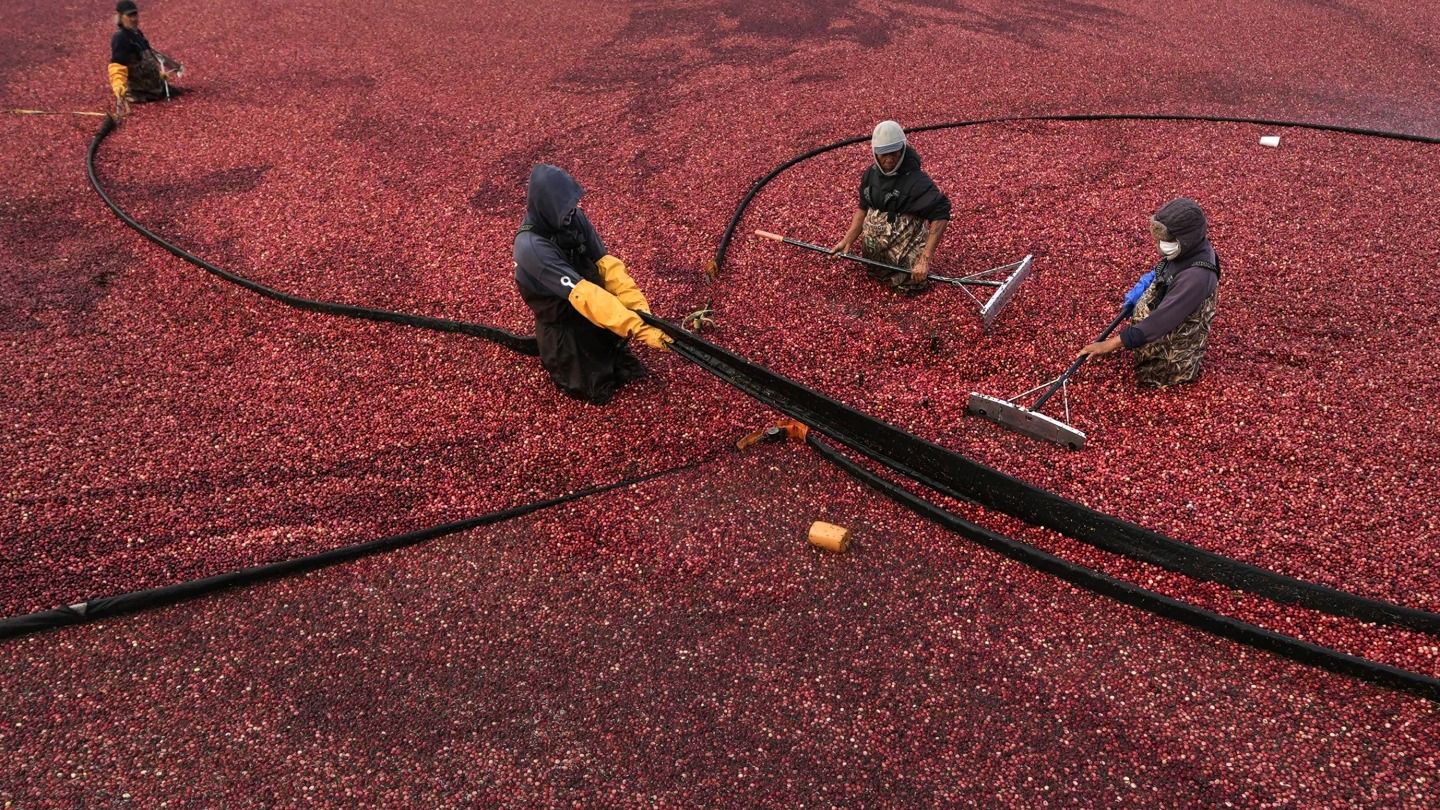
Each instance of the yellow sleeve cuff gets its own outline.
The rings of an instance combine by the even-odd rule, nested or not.
[[[606,290],[618,298],[629,309],[650,312],[648,300],[628,273],[625,264],[615,256],[607,254],[596,262]]]
[[[122,64],[113,62],[108,64],[107,68],[108,78],[113,94],[118,98],[124,96],[128,90],[128,68]]]

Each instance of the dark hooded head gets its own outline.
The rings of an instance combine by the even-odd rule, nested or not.
[[[1181,197],[1168,202],[1154,214],[1153,219],[1161,224],[1168,232],[1168,241],[1176,241],[1180,243],[1180,256],[1187,255],[1205,243],[1208,234],[1206,217],[1198,203],[1192,199]]]
[[[557,233],[566,230],[570,224],[569,220],[584,193],[583,188],[564,170],[549,164],[538,164],[532,169],[527,190],[527,209],[526,222],[543,234]]]

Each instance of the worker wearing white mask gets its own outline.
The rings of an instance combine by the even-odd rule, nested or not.
[[[1135,353],[1137,383],[1143,387],[1163,387],[1198,380],[1217,303],[1221,263],[1208,237],[1207,218],[1197,202],[1188,198],[1178,198],[1164,205],[1150,220],[1150,230],[1162,259],[1149,275],[1150,281],[1135,301],[1130,325],[1115,336],[1085,346],[1079,354],[1098,356],[1123,348]]]

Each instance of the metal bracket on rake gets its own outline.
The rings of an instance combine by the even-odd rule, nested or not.
[[[1011,299],[1020,285],[1030,273],[1033,263],[1033,254],[1029,254],[1019,261],[960,277],[929,275],[933,281],[959,286],[980,308],[979,314],[985,331],[989,331],[994,321]],[[995,291],[985,300],[981,300],[970,287],[992,287]],[[1004,275],[1003,281],[995,278]]]
[[[1068,397],[1068,374],[1037,386],[1008,399],[1003,399],[972,392],[968,400],[967,411],[986,418],[1012,429],[1040,439],[1065,446],[1072,450],[1082,449],[1086,441],[1086,434],[1067,423],[1071,419]],[[1066,418],[1062,422],[1037,411],[1055,390],[1058,385]],[[1043,389],[1050,389],[1038,399],[1033,410],[1019,404],[1024,398]]]
[[[1069,425],[1068,381],[1085,362],[1090,355],[1082,354],[1073,360],[1067,369],[1056,379],[1031,389],[1009,400],[1001,399],[971,392],[966,410],[1002,425],[1037,438],[1066,446],[1073,450],[1084,448],[1087,434]],[[1057,390],[1061,392],[1065,410],[1065,423],[1044,415],[1038,412]],[[1129,300],[1095,341],[1104,341],[1132,312],[1133,304]],[[1041,389],[1045,389],[1029,410],[1019,405],[1018,400]]]
[[[1029,274],[1033,263],[1033,254],[1029,254],[1020,261],[961,277],[953,277],[931,274],[927,277],[932,281],[961,287],[980,307],[979,313],[986,333],[1000,312],[1014,295],[1017,288]],[[832,255],[891,272],[909,273],[910,269],[849,253],[832,254],[830,248],[763,230],[755,230],[755,235],[761,238],[828,255]],[[986,287],[995,289],[988,299],[983,301],[971,291],[969,287]],[[995,276],[1007,273],[1005,280],[997,280]]]

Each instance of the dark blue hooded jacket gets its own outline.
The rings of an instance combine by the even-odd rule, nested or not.
[[[515,279],[529,303],[535,297],[552,297],[567,300],[572,287],[582,278],[603,286],[603,281],[594,264],[606,254],[606,249],[595,229],[578,205],[585,190],[567,173],[554,165],[540,164],[532,169],[527,192],[527,212],[514,244]]]

